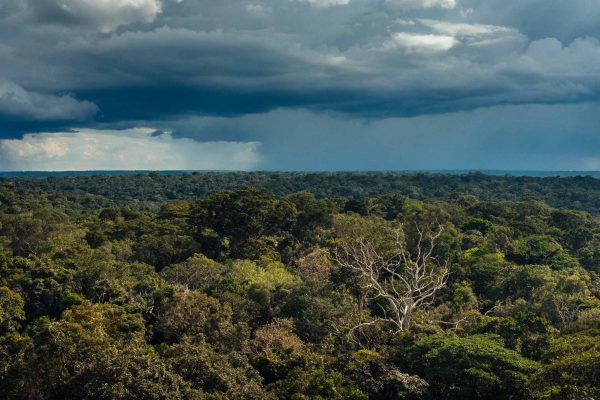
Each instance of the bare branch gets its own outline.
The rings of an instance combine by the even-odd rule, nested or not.
[[[397,332],[409,329],[414,323],[412,317],[415,311],[427,308],[433,304],[436,293],[446,285],[449,274],[448,262],[441,263],[433,257],[436,242],[443,232],[443,227],[438,223],[435,230],[426,232],[416,225],[417,239],[415,253],[411,254],[404,243],[404,232],[402,224],[394,231],[395,251],[393,256],[386,260],[378,251],[375,245],[365,238],[360,236],[343,243],[334,251],[333,259],[337,264],[354,272],[359,278],[367,299],[384,299],[392,311],[390,315],[382,308],[384,317],[362,322],[355,326],[351,331],[355,331],[359,329],[379,323],[391,324]]]

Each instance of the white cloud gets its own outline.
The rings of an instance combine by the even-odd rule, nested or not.
[[[457,4],[457,0],[386,0],[386,4],[396,7],[405,8],[429,8],[438,7],[447,9],[451,9],[455,8]]]
[[[422,3],[424,7],[432,7],[439,6],[443,8],[453,8],[457,5],[457,1],[455,0],[422,0]]]
[[[479,24],[453,23],[441,20],[425,19],[419,19],[418,21],[422,24],[430,28],[437,33],[454,36],[482,36],[495,34],[508,33],[513,31],[509,28],[500,26]]]
[[[257,142],[227,142],[221,141],[201,142],[186,138],[175,138],[168,132],[159,132],[151,128],[135,128],[124,130],[77,129],[69,132],[26,134],[20,139],[10,139],[0,140],[0,170],[44,170],[53,171],[76,170],[234,170],[247,170],[255,168],[260,161],[258,150],[261,144]]]
[[[328,7],[341,5],[345,5],[349,4],[351,0],[301,0],[301,1],[310,3],[312,5],[318,7]]]
[[[23,117],[39,120],[82,120],[95,114],[98,110],[97,106],[92,103],[85,101],[81,102],[68,95],[60,96],[47,95],[28,91],[22,87],[10,81],[0,80],[0,114]]]
[[[402,26],[402,30],[408,31],[413,35],[433,36],[438,37],[453,37],[454,41],[446,39],[448,45],[453,43],[453,47],[461,44],[472,48],[467,51],[463,46],[461,57],[468,57],[479,62],[488,62],[492,63],[505,59],[514,52],[523,49],[528,39],[515,29],[509,27],[486,24],[450,22],[436,19],[419,18],[417,19],[398,19],[393,22],[398,25]],[[442,45],[440,50],[450,50]]]
[[[270,15],[272,11],[273,10],[269,7],[261,4],[247,4],[245,8],[248,13],[254,16],[260,17],[264,17]]]
[[[416,34],[404,32],[397,32],[392,34],[391,39],[386,42],[383,47],[386,49],[402,48],[410,52],[436,52],[449,50],[456,45],[460,43],[457,39],[452,36],[444,35],[422,34]]]
[[[92,25],[101,31],[105,32],[109,32],[120,26],[136,22],[152,22],[162,11],[162,5],[160,0],[54,0],[60,9],[82,23]]]
[[[544,71],[545,75],[561,76],[569,78],[584,77],[588,77],[597,83],[600,72],[600,41],[594,38],[578,38],[568,45],[565,45],[556,39],[551,38],[532,41],[520,61],[516,65],[535,71]]]
[[[449,50],[459,44],[477,47],[483,52],[482,47],[494,47],[501,52],[502,45],[509,51],[520,44],[527,40],[519,32],[507,27],[483,24],[457,23],[434,19],[418,18],[420,19],[397,19],[393,22],[407,32],[392,33],[392,39],[384,45],[388,47],[406,47],[414,52],[421,51],[444,51]],[[491,60],[491,55],[486,54],[487,58]]]

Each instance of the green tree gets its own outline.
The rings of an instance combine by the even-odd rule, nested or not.
[[[252,368],[244,356],[236,353],[222,354],[217,353],[208,344],[183,342],[168,347],[162,351],[162,355],[173,371],[183,378],[195,390],[212,399],[236,399],[263,400],[273,398],[262,386],[262,380],[257,371]]]
[[[202,252],[213,258],[220,257],[224,245],[215,242],[210,236],[210,232],[214,232],[219,237],[229,243],[229,251],[233,257],[248,257],[250,239],[281,234],[282,231],[291,229],[296,219],[296,209],[290,201],[278,201],[272,193],[264,190],[252,188],[245,188],[232,191],[217,192],[193,204],[190,221],[202,246]],[[259,254],[266,249],[256,248]]]
[[[18,389],[13,387],[14,398],[65,399],[89,398],[100,399],[179,399],[190,398],[186,395],[187,389],[181,378],[167,370],[164,364],[150,347],[146,346],[144,339],[146,332],[144,322],[140,315],[126,313],[122,308],[112,305],[102,305],[82,304],[66,311],[58,322],[43,318],[39,320],[27,330],[33,339],[33,344],[25,358],[26,364],[21,372],[22,386]]]
[[[25,303],[21,295],[17,292],[13,291],[7,287],[0,287],[0,335],[18,330],[25,317],[24,307]]]
[[[538,368],[538,364],[525,358],[518,353],[504,347],[501,340],[497,337],[482,335],[460,337],[453,335],[431,335],[418,340],[410,347],[405,359],[412,367],[412,371],[428,381],[433,398],[452,400],[509,398],[514,399],[527,399],[528,376]]]
[[[168,341],[175,342],[180,342],[184,340],[189,340],[200,343],[207,342],[227,347],[235,336],[234,328],[231,321],[231,307],[221,305],[219,301],[199,291],[175,292],[172,297],[164,299],[158,310],[155,327],[158,333]]]
[[[360,350],[341,360],[345,363],[344,372],[345,378],[348,384],[353,384],[368,394],[370,399],[377,400],[393,399],[406,400],[419,400],[426,396],[428,387],[428,383],[420,377],[402,372],[388,363],[378,352],[367,350]]]
[[[596,399],[600,397],[600,356],[600,330],[596,329],[558,337],[551,341],[550,345],[544,352],[544,364],[538,373],[534,375],[532,385],[534,389],[535,399],[554,400],[561,400],[565,399],[578,400]]]

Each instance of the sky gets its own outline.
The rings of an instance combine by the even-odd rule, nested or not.
[[[451,169],[549,170],[600,170],[600,2],[596,0],[55,0],[0,0],[0,171],[116,170],[428,170]]]

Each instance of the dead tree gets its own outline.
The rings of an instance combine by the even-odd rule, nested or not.
[[[341,267],[349,269],[359,276],[363,290],[369,300],[382,299],[386,301],[391,312],[383,312],[384,316],[363,322],[353,328],[353,330],[379,323],[386,323],[391,325],[396,332],[406,331],[414,325],[413,318],[415,311],[425,309],[432,305],[437,292],[446,285],[449,273],[447,261],[441,263],[433,255],[436,241],[442,233],[443,227],[437,223],[435,230],[425,232],[416,226],[417,235],[415,247],[412,254],[407,248],[402,224],[395,231],[395,242],[394,251],[391,257],[384,257],[373,243],[364,237],[359,236],[346,241],[335,250],[333,258]]]

